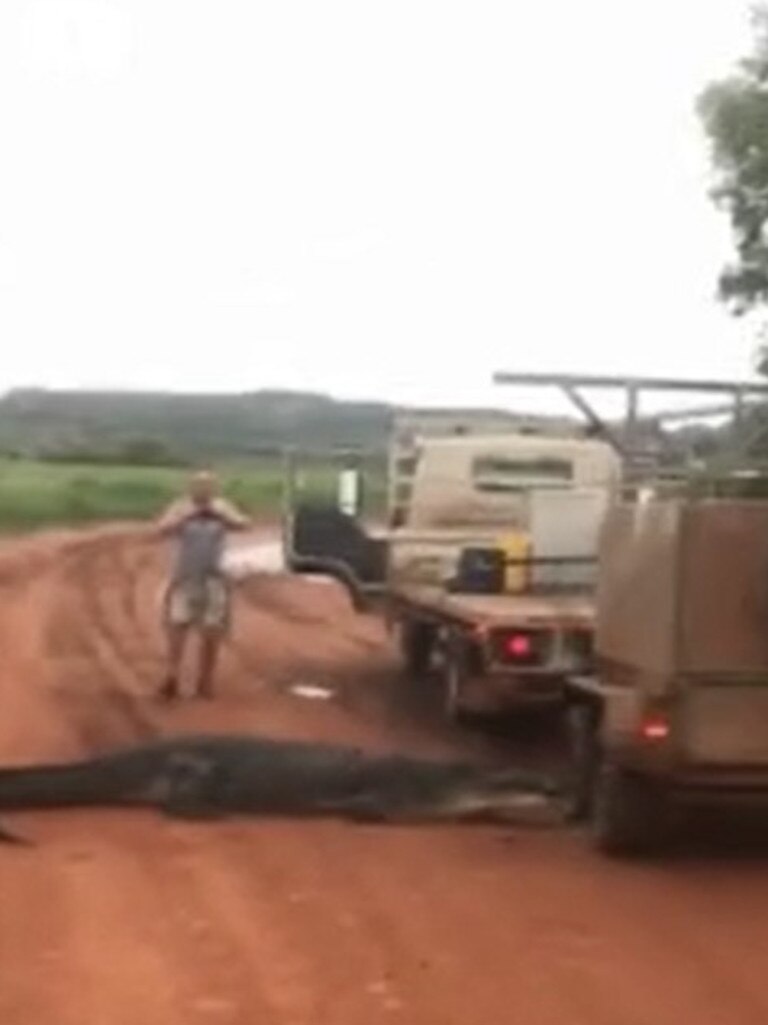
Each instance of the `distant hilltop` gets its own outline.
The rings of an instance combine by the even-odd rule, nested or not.
[[[183,394],[156,392],[62,391],[27,388],[10,391],[0,402],[0,449],[28,456],[64,456],[68,453],[143,451],[180,457],[234,458],[289,445],[321,447],[353,446],[367,448],[383,446],[390,428],[392,411],[385,403],[337,401],[324,395],[287,391],[263,391],[246,394]]]
[[[407,429],[421,434],[485,430],[490,432],[528,424],[562,425],[564,421],[521,416],[502,411],[473,408],[405,409],[378,402],[342,401],[324,395],[305,392],[269,390],[234,395],[107,391],[66,391],[27,388],[13,390],[0,399],[0,451],[31,457],[60,458],[125,456],[129,461],[162,463],[208,457],[212,459],[246,457],[288,446],[310,449],[345,448],[384,450],[393,429]]]

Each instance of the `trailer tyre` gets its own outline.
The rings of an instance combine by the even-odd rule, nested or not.
[[[610,855],[627,857],[654,854],[662,848],[668,839],[668,816],[664,795],[656,784],[640,775],[609,763],[604,763],[597,772],[593,791],[592,832],[595,845],[602,852]]]
[[[430,624],[416,621],[403,623],[400,636],[400,646],[404,665],[408,673],[414,675],[422,675],[430,669],[436,641],[436,629]]]

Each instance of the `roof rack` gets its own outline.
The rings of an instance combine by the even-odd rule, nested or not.
[[[718,417],[730,417],[735,427],[727,451],[720,452],[713,463],[722,472],[729,472],[737,468],[752,469],[748,453],[768,432],[768,419],[751,430],[743,431],[746,411],[768,401],[768,383],[749,381],[726,381],[674,378],[633,377],[563,373],[541,373],[500,371],[493,376],[496,384],[535,387],[553,387],[560,390],[586,421],[591,432],[608,440],[623,458],[627,477],[644,479],[657,473],[664,456],[670,456],[670,440],[664,425]],[[719,404],[695,407],[681,407],[644,415],[641,410],[641,398],[648,393],[700,394],[720,397]],[[625,397],[625,415],[618,424],[609,422],[599,414],[583,393],[584,388],[623,392]]]

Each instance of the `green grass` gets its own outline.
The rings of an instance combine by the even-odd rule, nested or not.
[[[145,520],[158,515],[167,503],[183,491],[189,471],[153,467],[111,466],[50,463],[0,458],[0,531],[11,532],[54,526],[68,526],[117,520]],[[265,459],[237,465],[225,465],[218,468],[226,494],[248,513],[260,518],[275,516],[280,513],[283,491],[283,468],[278,461]],[[331,465],[317,464],[304,471],[302,494],[332,496],[336,472]],[[379,481],[371,496],[376,504],[381,501],[381,487]]]

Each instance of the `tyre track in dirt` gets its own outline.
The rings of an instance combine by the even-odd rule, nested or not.
[[[119,627],[122,612],[133,613],[133,601],[126,599],[135,584],[132,568],[121,555],[124,542],[98,539],[62,560],[62,567],[55,570],[54,592],[57,596],[48,624],[50,644],[61,660],[60,669],[64,677],[57,691],[61,707],[72,720],[86,750],[94,752],[134,739],[146,739],[159,733],[157,723],[136,697],[137,684],[141,679],[136,669],[137,657],[143,654],[145,642],[139,637],[134,639],[136,625],[132,618],[125,634]],[[117,588],[117,608],[113,604],[113,588]]]

